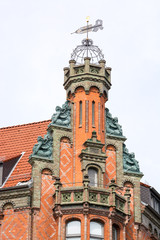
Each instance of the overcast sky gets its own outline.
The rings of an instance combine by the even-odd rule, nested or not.
[[[86,25],[86,16],[90,16],[90,23],[94,24],[97,19],[102,19],[104,24],[104,29],[95,33],[91,33],[89,37],[93,39],[95,45],[99,46],[105,56],[107,66],[112,67],[112,87],[109,94],[109,100],[106,104],[109,108],[113,116],[117,116],[123,128],[123,132],[127,139],[126,144],[130,152],[135,152],[136,158],[139,161],[141,170],[144,174],[142,181],[147,183],[154,187],[160,192],[160,158],[159,154],[160,144],[160,93],[160,0],[100,0],[80,0],[82,1],[62,0],[57,1],[49,0],[0,0],[0,108],[1,112],[0,121],[0,127],[10,126],[20,124],[33,122],[50,119],[57,105],[62,105],[65,100],[65,91],[63,88],[63,68],[68,66],[70,55],[75,47],[80,44],[85,35],[71,35],[70,33],[76,30],[80,27]]]

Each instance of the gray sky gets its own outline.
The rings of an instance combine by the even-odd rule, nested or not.
[[[160,192],[160,178],[159,174],[160,170],[159,141],[160,131],[160,109],[159,105],[160,101],[160,62],[160,0],[102,0],[98,1],[92,0],[80,0],[82,1],[62,0],[57,1],[49,0],[0,0],[0,88],[1,92],[0,97],[0,106],[1,112],[0,123],[0,127],[10,126],[20,124],[50,119],[57,105],[62,105],[65,100],[65,91],[63,88],[63,67],[67,67],[71,52],[81,41],[86,35],[71,35],[70,33],[74,31],[78,28],[86,24],[86,16],[90,16],[90,23],[94,24],[96,19],[102,19],[104,24],[104,30],[96,33],[91,33],[89,37],[93,39],[94,43],[101,48],[105,56],[107,66],[112,67],[112,86],[107,104],[113,116],[117,116],[123,128],[123,132],[127,139],[126,144],[130,152],[135,152],[136,158],[139,161],[141,170],[145,175],[142,180],[153,186]]]

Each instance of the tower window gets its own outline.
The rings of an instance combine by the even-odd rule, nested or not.
[[[91,221],[90,224],[90,240],[104,240],[104,224],[100,223],[96,221]]]
[[[81,222],[77,220],[73,220],[75,221],[71,221],[67,223],[66,228],[66,240],[81,240]]]
[[[102,104],[102,130],[104,130],[104,109]]]
[[[96,102],[92,101],[92,126],[95,126],[95,103]]]
[[[97,169],[93,168],[89,168],[88,170],[88,174],[90,182],[90,186],[92,186],[97,187],[98,179],[98,173]]]
[[[80,101],[79,106],[79,125],[82,126],[82,101]]]

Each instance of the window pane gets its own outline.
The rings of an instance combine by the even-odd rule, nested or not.
[[[101,238],[95,238],[97,237],[93,238],[95,237],[91,237],[90,240],[103,240],[103,238],[99,237]]]
[[[68,238],[67,236],[66,240],[81,240],[81,238],[79,237],[70,237]]]
[[[80,221],[72,221],[68,223],[67,224],[67,237],[68,235],[77,234],[78,235],[79,234],[80,236],[81,232],[81,228],[80,224],[81,226]],[[78,237],[77,239],[79,239]]]
[[[92,105],[92,125],[95,125],[95,102],[93,100]]]
[[[92,221],[91,223],[90,221],[90,235],[100,236],[101,238],[103,235],[103,225],[100,223]]]
[[[119,227],[115,225],[113,225],[112,228],[112,236],[113,240],[118,240],[119,238],[118,239],[119,233]]]
[[[98,173],[97,175],[97,170],[93,168],[89,168],[88,170],[88,174],[90,182],[90,186],[97,186],[97,177]]]
[[[79,124],[82,125],[82,101],[80,101],[79,106]]]

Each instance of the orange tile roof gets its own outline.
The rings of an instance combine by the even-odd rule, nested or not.
[[[10,127],[0,128],[0,161],[7,161],[21,155],[22,152],[25,152],[20,159],[13,171],[10,175],[3,187],[9,187],[14,186],[19,182],[24,181],[28,181],[31,177],[31,166],[28,162],[29,158],[29,156],[32,152],[32,149],[35,143],[37,143],[37,137],[40,136],[44,137],[47,131],[48,124],[50,123],[50,119],[45,121],[37,122],[21,125],[14,126]]]

